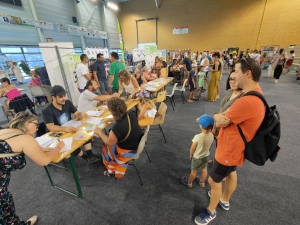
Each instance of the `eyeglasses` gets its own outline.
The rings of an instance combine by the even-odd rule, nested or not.
[[[39,123],[31,122],[29,122],[35,124],[38,129],[39,127]]]
[[[248,62],[245,56],[243,56],[241,60],[245,61],[246,63],[250,68],[251,73],[253,74],[253,71],[251,66]]]

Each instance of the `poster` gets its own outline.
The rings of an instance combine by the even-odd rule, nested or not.
[[[93,29],[87,29],[87,32],[85,36],[87,37],[94,38],[95,38],[95,34]]]
[[[4,14],[0,14],[0,22],[5,23],[11,24],[22,25],[22,19],[21,17],[17,17],[9,15]]]
[[[89,47],[85,49],[84,52],[89,58],[89,59],[94,58],[96,59],[97,58],[97,54],[99,53],[103,54],[104,58],[108,58],[109,56],[109,52],[107,48],[89,48]]]
[[[49,30],[54,30],[54,26],[53,23],[46,22],[42,21],[35,21],[35,27],[37,28],[41,28]]]
[[[188,27],[177,27],[173,28],[173,34],[187,34],[188,32]]]
[[[152,54],[156,54],[157,50],[157,45],[145,45],[145,54],[148,55]]]
[[[72,35],[78,35],[78,34],[77,30],[78,26],[70,25],[68,25],[68,33]]]
[[[83,36],[87,36],[88,32],[87,28],[81,27],[77,27],[77,35]]]
[[[145,50],[143,49],[133,49],[133,53],[132,51],[133,57],[133,62],[136,62],[141,61],[146,59],[145,54]]]
[[[35,27],[35,25],[36,21],[32,19],[24,18],[22,18],[22,25],[27,26]]]
[[[56,22],[57,29],[59,33],[69,33],[68,30],[68,25],[67,24],[57,23]]]

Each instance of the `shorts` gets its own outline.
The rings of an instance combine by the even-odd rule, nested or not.
[[[205,157],[202,158],[198,159],[197,159],[193,157],[192,159],[191,166],[191,170],[196,171],[198,172],[199,170],[206,169],[208,165],[209,160],[209,156]]]
[[[105,94],[110,91],[110,88],[108,86],[108,81],[107,80],[105,81],[99,81],[100,86],[99,91],[100,89],[101,94]]]
[[[196,90],[197,89],[193,86],[192,85],[191,83],[190,85],[190,92],[192,92]]]
[[[83,89],[77,88],[79,89],[77,90],[81,93],[85,90]]]
[[[227,166],[220,164],[215,158],[213,164],[211,171],[210,172],[210,177],[212,178],[214,182],[219,183],[232,172],[236,171],[237,167],[238,166]]]
[[[189,78],[189,71],[185,71],[184,74],[184,80]]]

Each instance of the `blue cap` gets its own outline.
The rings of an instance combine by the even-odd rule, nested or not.
[[[213,117],[207,114],[202,115],[198,120],[198,123],[205,129],[206,129],[210,126],[213,126],[214,125],[214,121]]]

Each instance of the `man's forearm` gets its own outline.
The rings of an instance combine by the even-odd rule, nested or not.
[[[109,80],[108,84],[111,85],[114,79],[114,75],[109,75]]]
[[[47,129],[51,132],[66,132],[66,127],[64,127],[56,125],[51,125],[49,126],[48,124]]]

